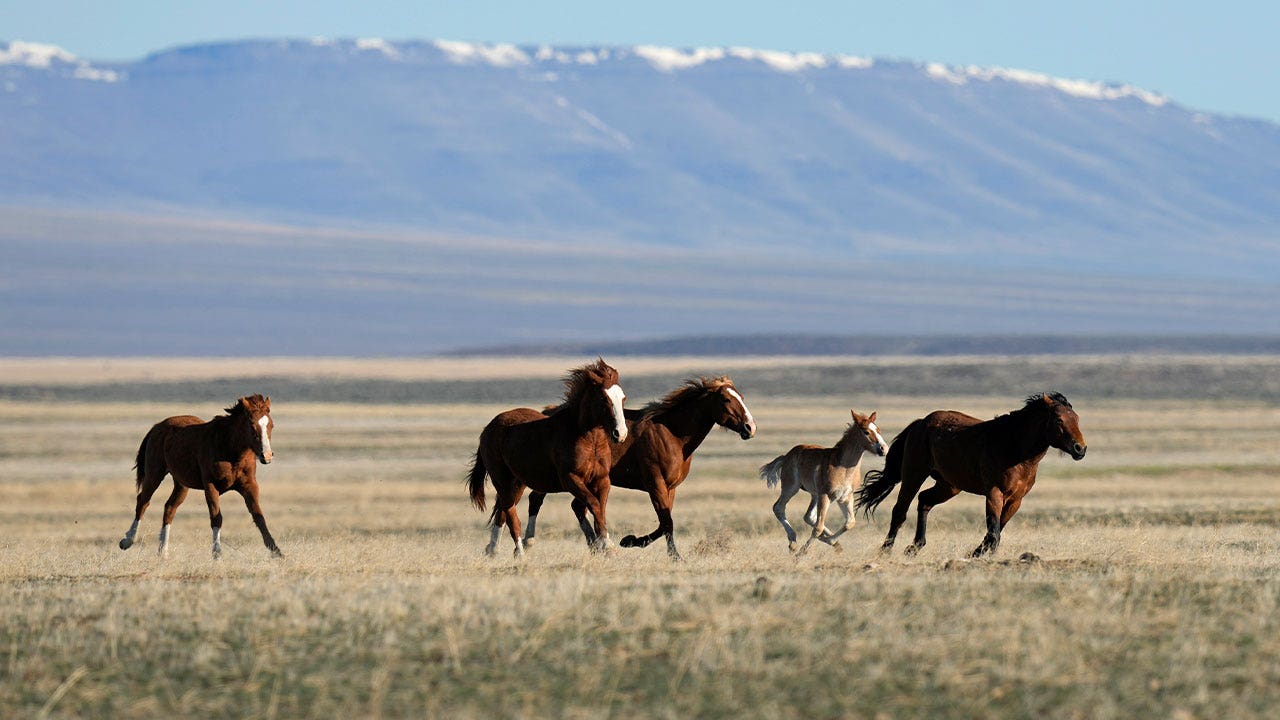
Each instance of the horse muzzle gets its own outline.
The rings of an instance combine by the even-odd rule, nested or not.
[[[748,424],[743,426],[739,433],[742,440],[747,440],[752,439],[755,435],[756,428],[755,428],[754,424]]]
[[[619,443],[625,440],[627,435],[626,431],[610,430],[610,436],[613,441]]]
[[[881,443],[876,445],[875,451],[877,455],[882,457],[886,456],[889,449],[887,445]]]
[[[1085,456],[1087,451],[1087,446],[1077,443],[1073,444],[1069,452],[1072,458],[1076,461],[1082,460]]]
[[[258,453],[258,459],[260,463],[265,465],[271,463],[273,458],[273,453]]]

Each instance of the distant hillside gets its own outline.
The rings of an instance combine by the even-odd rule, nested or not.
[[[848,336],[788,335],[751,335],[747,336],[703,336],[620,342],[532,344],[458,350],[447,354],[454,356],[630,356],[821,356],[1098,355],[1130,354],[1153,355],[1181,354],[1280,355],[1280,336],[1234,336],[1212,335],[1188,336],[1165,335],[1145,336],[1112,335],[1106,336],[1030,335]]]
[[[245,41],[175,48],[132,62],[96,63],[47,45],[0,42],[0,352],[7,354],[412,354],[466,347],[755,333],[868,334],[1280,334],[1280,125],[1202,113],[1140,88],[1010,70],[735,48],[537,47],[364,39]]]

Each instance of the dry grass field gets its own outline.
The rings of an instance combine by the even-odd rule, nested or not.
[[[834,442],[853,396],[860,411],[878,410],[886,437],[930,409],[948,407],[987,417],[1011,409],[1035,386],[982,395],[761,392],[740,381],[760,428],[752,441],[717,430],[702,447],[676,505],[677,540],[687,562],[669,562],[662,544],[603,557],[588,554],[564,497],[551,496],[539,524],[539,544],[520,562],[504,536],[497,559],[483,557],[485,515],[469,506],[460,480],[481,426],[507,403],[405,402],[386,404],[295,402],[274,392],[276,462],[259,470],[266,516],[286,558],[271,560],[239,500],[224,501],[223,560],[213,562],[204,501],[193,494],[177,516],[167,561],[154,556],[163,487],[131,551],[116,549],[132,515],[132,455],[151,422],[185,411],[210,416],[231,401],[0,400],[0,713],[6,717],[750,717],[1264,717],[1280,705],[1280,404],[1246,397],[1125,398],[1071,393],[1091,450],[1080,464],[1051,453],[995,559],[966,560],[984,532],[980,499],[964,495],[933,511],[929,547],[917,557],[876,557],[888,510],[845,535],[842,553],[823,546],[796,560],[768,507],[776,497],[755,474],[759,466],[799,441]],[[645,495],[618,489],[608,505],[614,538],[656,526]],[[153,377],[111,378],[79,367],[26,380],[88,384]],[[797,527],[805,502],[797,496],[790,509]],[[631,407],[649,398],[629,388]]]

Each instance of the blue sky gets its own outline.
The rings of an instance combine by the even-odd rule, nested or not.
[[[1211,3],[1098,1],[1048,2],[881,0],[874,2],[800,1],[789,2],[654,0],[641,3],[586,0],[414,2],[410,0],[367,0],[358,3],[329,0],[206,1],[0,0],[0,39],[48,42],[92,60],[132,59],[174,45],[252,37],[383,37],[391,40],[438,38],[495,42],[583,44],[739,45],[781,50],[837,52],[880,57],[1023,68],[1071,78],[1125,82],[1162,93],[1194,109],[1280,120],[1280,42],[1280,3],[1223,0]]]

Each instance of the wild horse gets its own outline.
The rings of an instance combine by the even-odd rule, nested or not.
[[[768,487],[781,486],[779,498],[773,505],[773,512],[786,532],[791,552],[797,551],[797,535],[785,516],[786,507],[791,498],[801,490],[807,491],[812,498],[803,519],[812,527],[812,535],[798,551],[802,555],[807,552],[816,538],[839,549],[837,538],[854,527],[853,496],[861,479],[861,464],[864,453],[869,451],[883,457],[888,449],[875,422],[877,413],[865,416],[851,410],[852,422],[832,448],[805,444],[799,445],[760,468],[760,475]],[[825,528],[826,515],[832,501],[839,505],[844,517],[844,525],[833,534]]]
[[[565,399],[557,412],[547,415],[527,407],[499,413],[483,430],[467,482],[472,503],[480,510],[485,508],[484,479],[487,472],[494,486],[496,497],[491,517],[491,538],[485,553],[493,555],[501,526],[506,525],[514,542],[516,558],[523,555],[524,548],[516,506],[526,487],[538,493],[569,492],[594,550],[607,550],[610,546],[605,517],[611,457],[610,441],[624,442],[629,434],[623,413],[624,394],[616,370],[602,360],[571,371],[565,379]],[[589,508],[595,520],[594,530],[586,525],[585,512]]]
[[[632,439],[612,446],[611,486],[646,491],[658,517],[658,528],[643,536],[627,535],[619,542],[622,547],[646,547],[662,536],[666,537],[668,553],[673,559],[681,559],[673,535],[672,508],[677,487],[689,476],[693,455],[713,427],[718,425],[737,433],[744,440],[752,438],[756,429],[755,422],[741,394],[728,377],[690,378],[680,387],[639,411],[626,411]],[[537,516],[546,495],[535,492],[530,495],[528,524],[525,537],[526,546],[534,540]],[[580,506],[574,508],[585,534],[586,526]]]
[[[1051,446],[1079,461],[1085,457],[1087,448],[1077,416],[1069,401],[1060,393],[1050,392],[1029,397],[1022,408],[985,422],[957,411],[936,411],[909,424],[891,443],[883,472],[870,471],[858,495],[857,506],[869,515],[891,492],[895,485],[902,483],[892,514],[889,530],[881,551],[890,551],[912,501],[927,478],[932,477],[936,484],[919,494],[917,523],[914,541],[905,551],[912,556],[926,545],[926,523],[929,510],[963,491],[985,496],[987,534],[972,554],[973,558],[997,550],[1002,532],[1035,482],[1038,465]]]
[[[256,478],[256,463],[269,464],[273,457],[270,439],[274,424],[270,416],[270,399],[257,394],[241,398],[222,415],[207,422],[190,415],[170,417],[154,425],[143,439],[136,456],[136,508],[133,523],[118,546],[127,550],[134,542],[140,521],[153,496],[167,473],[174,478],[174,489],[165,504],[158,549],[160,556],[166,555],[170,528],[177,510],[191,489],[203,491],[208,506],[213,535],[212,552],[215,559],[221,556],[220,530],[222,523],[220,496],[232,490],[241,494],[267,548],[276,557],[283,555],[268,530],[258,499],[259,490]]]

